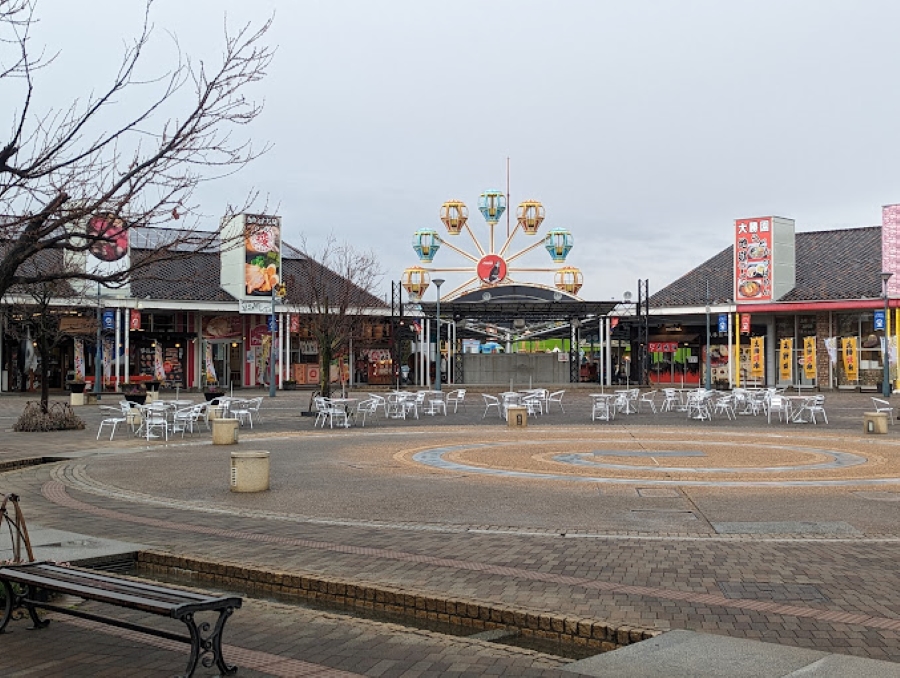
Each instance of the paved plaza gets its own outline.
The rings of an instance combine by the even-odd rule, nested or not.
[[[673,630],[708,633],[728,641],[761,641],[792,650],[796,667],[840,665],[843,675],[900,675],[900,421],[884,435],[865,435],[862,414],[872,409],[870,394],[826,393],[827,425],[768,423],[762,415],[694,421],[679,412],[630,414],[611,421],[591,422],[590,384],[567,390],[561,408],[528,420],[528,428],[511,428],[493,412],[486,417],[480,395],[503,389],[470,389],[465,410],[413,420],[369,419],[364,427],[313,429],[314,418],[299,414],[308,408],[309,392],[282,392],[262,404],[262,420],[240,430],[238,446],[212,445],[209,432],[150,443],[120,429],[113,440],[95,438],[101,414],[93,405],[79,408],[86,430],[38,434],[12,433],[12,426],[29,396],[0,396],[1,492],[19,494],[38,558],[64,560],[91,556],[91,548],[108,545],[284,576],[291,575],[506,612],[636,631],[655,638],[630,645],[626,651],[675,645]],[[238,676],[630,675],[553,652],[552,647],[503,644],[477,627],[464,636],[404,625],[401,620],[364,617],[263,594],[246,599],[225,628],[226,659],[240,667]],[[19,620],[0,639],[0,676],[157,676],[183,671],[188,648],[160,639],[58,614],[48,629],[32,632]],[[230,453],[237,449],[270,452],[271,489],[260,494],[229,491]],[[723,675],[714,658],[694,653],[690,675]],[[750,662],[727,675],[789,675],[790,671]],[[633,675],[658,675],[636,655]]]

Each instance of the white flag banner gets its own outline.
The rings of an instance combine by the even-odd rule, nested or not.
[[[830,360],[833,365],[837,362],[837,341],[836,337],[830,337],[824,339],[824,344]]]

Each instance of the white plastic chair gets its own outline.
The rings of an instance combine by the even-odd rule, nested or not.
[[[550,393],[547,399],[547,413],[550,413],[552,403],[556,403],[559,405],[561,412],[565,412],[562,404],[562,400],[565,390],[559,390],[554,392]]]
[[[366,415],[371,414],[374,418],[379,403],[375,398],[371,397],[361,401],[357,404],[356,413],[358,419],[361,423],[361,427],[365,427]]]
[[[98,441],[105,425],[111,427],[110,440],[113,440],[118,423],[127,423],[127,417],[123,415],[123,411],[121,407],[117,407],[100,405],[99,409],[108,415],[102,420],[98,429],[97,438]]]
[[[681,403],[680,395],[676,389],[672,388],[663,388],[664,399],[660,409],[664,412],[676,410],[680,407]]]
[[[777,413],[778,418],[780,422],[783,414],[785,422],[788,422],[790,418],[790,402],[784,397],[779,394],[770,394],[766,402],[767,422],[771,424],[771,416],[773,412]]]
[[[658,391],[656,390],[651,390],[641,395],[638,404],[638,411],[640,412],[642,403],[643,404],[649,405],[650,409],[654,414],[657,413],[657,407],[655,401],[655,397]]]
[[[824,408],[825,396],[823,393],[818,395],[814,396],[812,402],[809,407],[813,424],[817,424],[816,415],[821,414],[826,424],[828,423],[827,416]]]
[[[730,421],[736,418],[735,404],[734,406],[735,399],[733,394],[727,394],[719,397],[716,401],[714,407],[714,414],[724,413]]]
[[[876,413],[885,412],[888,414],[888,420],[891,425],[894,418],[894,409],[890,402],[887,400],[872,397],[873,406]]]
[[[592,421],[599,419],[607,421],[611,421],[615,418],[616,406],[616,399],[611,397],[594,397],[592,404]]]
[[[456,413],[459,405],[462,404],[465,412],[465,401],[466,389],[456,389],[447,393],[446,401],[448,405],[452,403],[454,413]]]
[[[503,418],[500,401],[498,397],[486,394],[482,394],[485,405],[485,410],[483,416],[485,418],[489,410],[493,408],[497,410],[498,417]]]

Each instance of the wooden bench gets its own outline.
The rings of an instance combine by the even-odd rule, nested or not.
[[[216,597],[154,584],[149,584],[80,568],[38,562],[19,565],[11,565],[0,568],[0,578],[4,591],[4,611],[0,626],[1,634],[15,611],[26,608],[36,629],[46,627],[49,621],[38,618],[36,607],[191,644],[191,649],[185,677],[193,676],[199,662],[205,667],[216,665],[221,675],[235,674],[237,666],[229,666],[223,661],[221,644],[224,625],[230,615],[243,604],[241,597]],[[157,629],[118,619],[101,616],[69,607],[54,605],[40,591],[47,591],[76,596],[85,599],[180,620],[188,627],[188,636]],[[194,616],[197,612],[218,612],[218,618],[215,624],[196,622]]]

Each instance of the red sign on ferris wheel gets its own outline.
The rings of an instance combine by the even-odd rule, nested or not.
[[[507,272],[507,265],[504,259],[496,254],[487,254],[477,263],[477,274],[482,281],[491,284],[497,283],[506,278]]]

